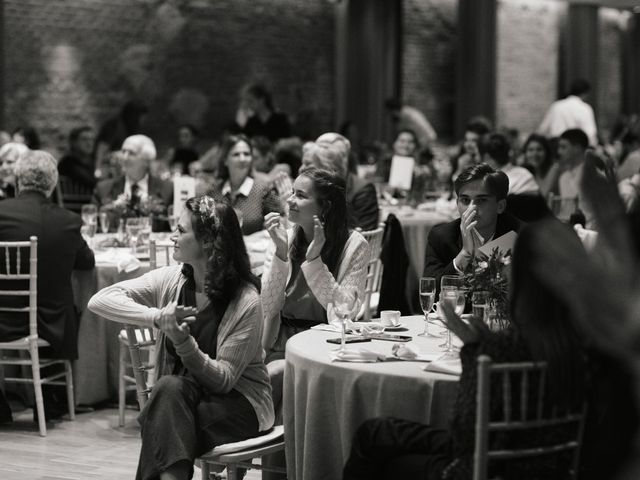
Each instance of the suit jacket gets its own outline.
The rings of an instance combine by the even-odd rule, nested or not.
[[[460,218],[454,221],[434,226],[429,233],[425,256],[425,263],[423,276],[432,277],[436,278],[436,287],[439,292],[440,278],[444,275],[456,275],[458,274],[453,265],[453,260],[462,248],[462,240],[460,230]],[[523,226],[522,222],[508,213],[498,214],[494,238],[497,238],[512,230],[518,233]]]
[[[77,358],[78,315],[75,308],[71,280],[72,269],[90,269],[94,267],[94,255],[80,234],[81,219],[79,215],[59,207],[41,194],[34,192],[26,192],[18,197],[0,202],[0,241],[23,241],[34,235],[38,237],[37,299],[38,305],[38,334],[51,344],[53,357],[72,359]],[[7,341],[18,339],[29,334],[27,315],[20,313],[0,312],[0,340]],[[2,296],[0,301],[3,305],[12,306],[26,306],[26,299],[22,305],[17,304],[22,298]],[[3,288],[15,290],[17,282],[2,282]],[[0,254],[0,264],[4,265],[4,250]],[[26,268],[28,260],[24,254],[21,261]],[[28,283],[24,288],[28,290]]]

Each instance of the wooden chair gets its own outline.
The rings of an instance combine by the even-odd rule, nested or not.
[[[572,454],[570,470],[570,478],[576,478],[585,416],[586,406],[575,412],[566,412],[558,413],[556,409],[545,409],[546,364],[529,362],[494,364],[488,356],[483,355],[478,358],[478,378],[473,480],[487,480],[489,460],[523,459],[567,452]],[[492,434],[508,435],[516,432],[521,436],[529,433],[532,439],[543,438],[539,433],[541,428],[560,428],[574,434],[559,442],[551,436],[547,443],[525,448],[493,449],[490,445],[490,438]],[[499,400],[491,396],[491,384],[502,386],[502,400],[500,415],[490,419],[491,401]],[[514,398],[518,399],[517,408],[514,408]]]
[[[33,384],[35,396],[40,436],[46,436],[46,425],[42,385],[66,385],[68,401],[69,416],[71,420],[75,419],[72,366],[70,360],[39,358],[39,347],[49,347],[49,342],[38,337],[37,320],[37,237],[32,236],[29,241],[13,242],[0,242],[0,251],[4,249],[4,265],[0,265],[0,279],[4,284],[17,282],[16,286],[27,281],[29,285],[28,290],[0,290],[0,295],[4,297],[28,297],[28,307],[7,306],[6,299],[0,306],[0,311],[18,314],[23,313],[28,315],[29,327],[29,335],[18,340],[6,342],[0,342],[0,365],[10,365],[24,367],[30,366],[32,373],[31,378],[11,377],[5,377],[5,382]],[[64,364],[65,370],[42,379],[40,369],[57,364]],[[4,356],[4,350],[15,351],[22,355],[18,358]],[[22,252],[23,248],[28,251],[28,263],[25,271],[24,258]],[[63,376],[65,381],[59,381]],[[30,358],[25,358],[27,353]]]
[[[130,360],[129,345],[125,329],[122,329],[119,333],[118,339],[119,343],[119,371],[118,400],[119,426],[123,427],[125,423],[126,397],[126,392],[135,390],[136,386],[136,382],[133,374],[127,372],[132,368]],[[150,269],[152,270],[162,266],[170,265],[175,263],[172,256],[173,243],[158,243],[154,239],[150,239],[149,244],[149,257]],[[137,327],[133,327],[139,339],[139,355],[148,363],[152,361],[154,353],[155,343],[153,339],[153,332],[148,332],[149,329],[141,329]]]
[[[211,465],[219,465],[227,468],[227,480],[236,480],[240,478],[238,469],[259,469],[283,474],[287,473],[284,468],[268,467],[252,463],[252,459],[284,450],[283,426],[275,426],[272,430],[261,436],[218,446],[198,459],[201,464],[202,480],[209,480],[211,473]],[[127,325],[125,327],[136,385],[137,395],[140,409],[144,408],[153,386],[148,382],[149,377],[148,372],[152,369],[153,365],[143,363],[140,351],[146,344],[138,341],[140,337],[137,333],[138,327]]]
[[[360,312],[358,318],[364,321],[370,321],[374,313],[378,308],[383,266],[380,257],[385,224],[381,222],[376,229],[368,231],[360,232],[365,238],[369,245],[369,261],[367,266],[365,286],[365,294]]]
[[[85,186],[66,176],[59,176],[56,188],[56,192],[58,200],[58,204],[62,207],[80,214],[82,205],[91,203],[93,192],[91,188]]]

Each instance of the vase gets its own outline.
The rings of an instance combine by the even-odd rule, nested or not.
[[[487,319],[488,326],[491,331],[499,331],[503,330],[507,328],[509,324],[509,320],[504,308],[500,308],[499,302],[493,298],[490,303],[489,308]]]

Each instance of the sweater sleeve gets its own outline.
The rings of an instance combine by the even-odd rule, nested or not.
[[[175,345],[176,350],[186,368],[210,391],[214,393],[229,393],[235,386],[237,381],[255,356],[257,350],[260,346],[261,337],[262,311],[259,298],[257,294],[248,301],[241,300],[239,309],[234,312],[229,320],[234,326],[232,331],[218,347],[215,360],[200,350],[194,338],[190,336],[180,344]]]
[[[359,299],[363,299],[366,276],[366,270],[369,257],[369,250],[367,241],[358,232],[353,232],[347,242],[338,271],[338,282],[334,277],[320,257],[318,257],[311,261],[306,261],[301,265],[301,269],[310,288],[317,300],[325,309],[332,300],[334,290],[338,287],[356,287]]]
[[[165,305],[169,301],[163,293],[171,290],[171,282],[176,276],[176,267],[172,266],[154,270],[134,279],[124,281],[105,288],[96,293],[89,301],[88,307],[93,313],[112,321],[149,327],[153,327],[153,321]],[[177,282],[174,282],[173,291],[177,288]],[[168,298],[174,298],[170,294]]]
[[[263,347],[267,349],[271,347],[275,341],[278,335],[280,323],[279,318],[279,314],[284,305],[286,284],[291,267],[290,260],[284,261],[277,257],[275,253],[275,246],[271,243],[266,256],[261,281],[261,293],[262,311],[264,322]]]

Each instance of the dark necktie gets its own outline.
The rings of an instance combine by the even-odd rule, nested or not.
[[[131,185],[131,204],[133,205],[137,205],[140,201],[140,194],[139,190],[140,190],[139,184],[135,183]]]

